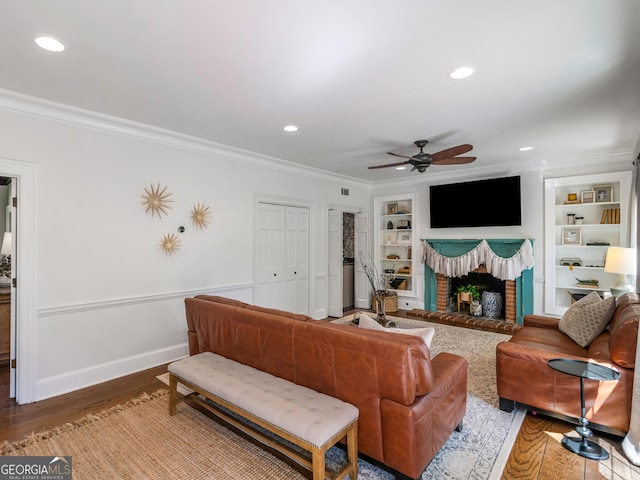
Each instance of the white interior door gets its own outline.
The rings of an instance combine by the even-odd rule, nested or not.
[[[354,222],[355,240],[355,266],[354,289],[354,306],[357,308],[369,308],[371,304],[371,300],[370,285],[363,267],[359,252],[369,252],[368,217],[367,213],[360,212],[355,214]]]
[[[329,262],[328,267],[328,315],[331,317],[342,317],[343,313],[343,300],[342,296],[343,290],[343,211],[332,208],[329,212],[328,226],[329,228],[328,248],[329,246],[328,258]]]

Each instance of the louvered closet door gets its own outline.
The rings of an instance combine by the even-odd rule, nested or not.
[[[255,249],[256,275],[254,299],[256,305],[280,309],[296,313],[309,314],[309,213],[308,208],[259,203],[256,218]]]
[[[285,277],[285,207],[281,205],[276,205],[260,203],[257,210],[255,242],[256,261],[256,276],[254,298],[254,304],[262,306],[282,309],[286,309]]]
[[[286,282],[287,310],[295,313],[308,314],[309,308],[308,294],[309,286],[309,209],[298,207],[286,207],[286,244],[285,248],[286,270]]]

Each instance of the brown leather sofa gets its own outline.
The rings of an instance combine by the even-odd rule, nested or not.
[[[210,351],[351,403],[359,409],[358,443],[360,455],[403,477],[418,478],[434,456],[461,422],[466,410],[467,361],[462,357],[442,352],[431,359],[429,349],[421,338],[317,321],[305,316],[259,307],[221,297],[201,296],[185,299],[190,355]]]
[[[597,337],[587,348],[582,348],[566,335],[558,330],[558,319],[533,315],[524,316],[524,327],[515,333],[509,341],[500,343],[496,346],[496,360],[497,386],[501,410],[511,411],[516,404],[576,423],[580,415],[580,382],[578,378],[555,371],[547,365],[547,361],[554,358],[566,358],[590,361],[613,368],[621,373],[618,381],[584,381],[586,414],[592,428],[622,436],[629,430],[640,306],[640,296],[636,294],[625,294],[617,300],[615,312],[608,329]]]

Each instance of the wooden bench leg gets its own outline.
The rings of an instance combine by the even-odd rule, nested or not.
[[[171,416],[175,415],[176,411],[177,391],[177,380],[174,375],[170,373],[169,376],[169,415]]]
[[[349,471],[350,480],[357,480],[358,474],[358,452],[357,431],[358,421],[356,420],[352,425],[352,426],[347,433],[347,459],[352,465],[350,472]]]
[[[312,456],[312,460],[313,480],[325,480],[325,453],[323,449],[319,448],[313,448]]]

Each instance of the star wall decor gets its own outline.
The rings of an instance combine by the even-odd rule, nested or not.
[[[143,201],[142,203],[145,207],[145,213],[151,213],[152,218],[156,215],[160,218],[164,215],[168,215],[168,210],[173,208],[168,204],[174,201],[169,199],[173,194],[166,192],[167,187],[163,187],[159,184],[155,185],[151,184],[150,187],[144,189],[144,194],[142,195]]]
[[[191,219],[194,225],[198,228],[202,229],[207,228],[210,220],[211,213],[209,207],[203,204],[198,203],[192,208],[191,213]]]
[[[177,235],[173,234],[165,234],[162,239],[160,246],[162,251],[167,254],[170,255],[177,253],[181,246],[181,240]]]

